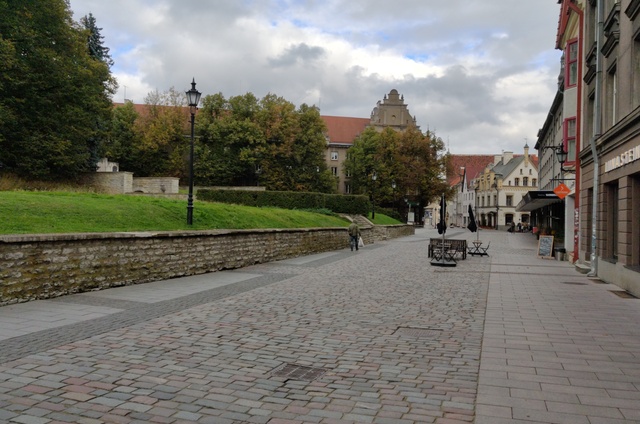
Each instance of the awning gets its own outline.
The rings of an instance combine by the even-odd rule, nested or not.
[[[529,191],[521,200],[516,207],[516,212],[529,212],[549,205],[555,203],[563,201],[552,191]]]

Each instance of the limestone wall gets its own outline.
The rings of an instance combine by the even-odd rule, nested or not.
[[[196,231],[186,232],[94,233],[0,236],[0,305],[55,297],[67,294],[147,282],[234,268],[327,251],[342,249],[348,247],[348,236],[345,228],[315,228],[310,229]],[[397,225],[376,227],[362,230],[365,244],[413,234],[413,226]]]
[[[95,188],[103,192],[111,194],[120,194],[132,192],[133,182],[133,173],[129,172],[98,172],[96,173],[86,174],[84,177],[84,181],[87,185]]]
[[[133,192],[150,193],[158,193],[177,194],[179,190],[179,178],[165,177],[134,177],[132,190]]]

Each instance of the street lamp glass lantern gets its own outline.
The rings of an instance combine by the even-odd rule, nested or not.
[[[372,180],[375,181],[377,180],[377,175],[375,171],[374,171],[372,175]]]
[[[566,162],[568,153],[564,150],[564,148],[562,144],[558,146],[556,151],[556,155],[560,164],[564,164]]]
[[[193,79],[191,84],[192,86],[190,90],[185,93],[187,98],[187,102],[190,107],[197,107],[199,103],[200,99],[202,93],[196,90],[196,86],[195,79]]]

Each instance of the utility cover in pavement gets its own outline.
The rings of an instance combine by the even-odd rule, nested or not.
[[[272,371],[272,375],[279,377],[283,377],[295,380],[302,380],[309,381],[314,380],[322,376],[327,370],[321,368],[304,366],[292,364],[284,364]]]

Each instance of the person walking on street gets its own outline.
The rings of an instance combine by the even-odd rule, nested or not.
[[[350,243],[351,251],[353,251],[355,245],[355,247],[356,252],[359,248],[358,243],[359,243],[359,239],[361,235],[359,226],[354,222],[352,222],[348,228],[348,232],[350,239]]]

